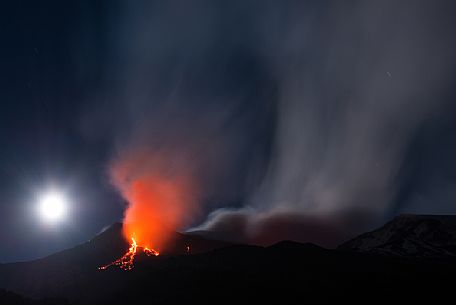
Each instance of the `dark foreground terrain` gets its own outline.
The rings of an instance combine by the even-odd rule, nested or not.
[[[120,225],[115,225],[86,244],[31,262],[0,265],[0,287],[27,297],[26,299],[5,291],[0,292],[0,304],[207,304],[336,304],[347,301],[351,304],[379,304],[392,303],[415,304],[443,304],[452,299],[456,272],[456,259],[451,253],[452,233],[443,230],[452,230],[451,219],[440,220],[434,217],[409,221],[399,217],[387,226],[388,230],[382,233],[374,231],[342,245],[339,250],[327,250],[312,244],[303,244],[285,241],[266,248],[254,246],[232,245],[188,235],[177,234],[172,249],[160,257],[146,257],[140,254],[134,269],[127,272],[116,268],[100,271],[97,267],[121,255],[128,245],[123,242],[120,236]],[[401,239],[419,239],[420,233],[427,237],[425,255],[404,255],[407,251],[400,251]],[[389,245],[381,246],[392,242],[401,255],[391,253]],[[192,244],[192,253],[187,254],[184,249],[187,244]],[[432,241],[432,232],[437,232],[438,243]],[[443,246],[446,251],[436,249]],[[401,243],[409,246],[409,241]],[[389,231],[393,224],[394,232]]]

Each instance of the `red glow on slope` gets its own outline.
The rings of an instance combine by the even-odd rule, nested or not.
[[[137,253],[138,248],[139,248],[134,238],[130,239],[132,240],[129,250],[122,257],[107,265],[99,267],[98,269],[101,270],[105,270],[112,266],[118,266],[120,269],[125,270],[129,270],[133,269],[134,265],[134,260]],[[146,248],[142,248],[142,251],[147,254],[146,255],[150,256],[151,255],[158,256],[159,252],[155,250]]]

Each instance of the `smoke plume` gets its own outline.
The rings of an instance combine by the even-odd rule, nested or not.
[[[236,211],[222,209],[210,215],[206,223],[195,229],[228,239],[236,239],[263,244],[289,238],[302,241],[311,241],[333,247],[353,234],[376,225],[388,218],[401,182],[397,178],[409,143],[421,124],[445,107],[445,94],[451,86],[451,78],[455,65],[451,15],[446,11],[452,7],[449,1],[436,2],[424,1],[407,2],[385,1],[364,1],[345,3],[332,2],[319,5],[311,1],[275,7],[267,17],[269,26],[265,38],[264,51],[278,80],[278,123],[273,153],[267,172],[260,187],[252,194],[246,208]]]
[[[112,121],[105,116],[96,123],[98,133],[114,131],[117,152],[112,163],[112,180],[128,203],[125,218],[127,236],[134,233],[128,225],[137,222],[153,224],[145,235],[156,236],[154,242],[162,245],[169,231],[188,228],[217,238],[266,244],[282,239],[311,241],[332,247],[354,233],[384,221],[399,206],[397,194],[402,185],[400,175],[412,141],[424,124],[448,108],[448,97],[455,69],[454,6],[451,1],[374,1],[198,1],[121,2],[122,19],[115,24],[118,35],[110,59],[114,63],[109,81],[113,96],[109,100]],[[106,113],[106,102],[97,112]]]
[[[197,212],[197,207],[196,203],[198,198],[197,182],[191,174],[191,170],[187,164],[159,151],[141,151],[129,151],[116,158],[111,169],[111,175],[115,186],[120,190],[122,195],[128,203],[124,216],[123,227],[124,236],[128,240],[134,238],[138,245],[152,249],[163,249],[176,230],[187,224]]]

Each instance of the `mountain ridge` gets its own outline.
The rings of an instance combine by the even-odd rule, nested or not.
[[[430,215],[402,214],[395,217],[384,225],[374,230],[362,234],[340,245],[337,249],[348,251],[366,252],[387,255],[392,255],[410,257],[445,257],[456,256],[456,215]]]
[[[333,304],[345,298],[347,291],[351,291],[351,304],[365,304],[366,300],[373,304],[383,304],[392,299],[406,303],[412,300],[436,302],[436,293],[452,283],[451,279],[456,272],[455,255],[448,259],[435,259],[429,256],[421,257],[356,249],[352,247],[336,249],[326,249],[314,244],[289,241],[282,241],[266,247],[252,245],[228,244],[176,232],[173,250],[157,257],[138,254],[134,269],[127,272],[115,267],[98,271],[99,263],[104,263],[110,257],[118,258],[129,244],[122,238],[121,224],[114,224],[87,242],[77,246],[34,261],[10,264],[0,266],[0,288],[26,296],[22,305],[49,297],[68,300],[68,304],[89,305],[151,304],[201,303],[216,302],[222,304],[232,304],[236,302],[249,302],[266,304],[315,302]],[[453,228],[453,217],[437,219],[443,227],[436,226],[435,216],[407,216],[401,215],[376,230],[362,234],[348,243],[368,237],[378,231],[383,232],[377,236],[393,236],[398,240],[403,237],[408,238],[411,233],[420,233],[429,238],[433,236],[428,229],[443,228]],[[183,247],[191,240],[196,251],[188,254]],[[430,292],[429,297],[421,295],[421,292]]]

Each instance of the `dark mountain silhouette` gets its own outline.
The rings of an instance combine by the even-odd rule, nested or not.
[[[99,274],[98,267],[105,265],[122,256],[130,247],[122,235],[122,227],[121,223],[116,223],[87,242],[70,249],[65,250],[40,259],[27,262],[13,263],[0,265],[0,287],[33,297],[54,296],[63,297],[84,294],[85,282],[90,282],[93,274]],[[190,253],[195,254],[230,245],[228,243],[206,239],[198,236],[187,235],[176,232],[168,247],[162,251],[160,257],[149,258],[161,261],[165,257],[169,256],[188,255],[187,246],[190,246]],[[139,252],[137,259],[140,262],[145,259]]]
[[[456,256],[456,216],[420,215],[414,215],[408,214],[398,216],[380,228],[363,234],[339,246],[339,249],[346,250],[392,255],[420,257],[437,257]]]
[[[121,225],[116,224],[90,241],[74,248],[60,252],[42,259],[23,263],[0,265],[0,287],[22,294],[28,298],[41,299],[46,296],[64,298],[71,304],[111,304],[215,304],[333,304],[344,302],[355,304],[416,303],[435,304],[452,295],[453,278],[456,273],[456,260],[448,255],[444,258],[391,256],[353,251],[348,248],[341,250],[329,250],[313,244],[305,244],[289,241],[284,241],[268,247],[245,245],[233,245],[184,234],[177,234],[169,249],[157,257],[139,254],[133,270],[125,271],[115,268],[97,270],[98,266],[119,257],[129,246],[121,237]],[[190,243],[192,253],[188,254],[185,247]],[[29,299],[24,299],[23,304],[31,304]]]

